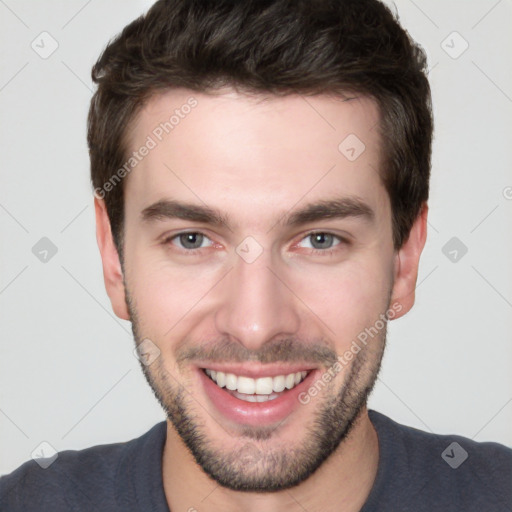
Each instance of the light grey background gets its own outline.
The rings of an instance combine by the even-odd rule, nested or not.
[[[125,440],[138,436],[165,417],[145,381],[134,356],[130,324],[114,317],[103,284],[99,253],[96,244],[84,123],[92,90],[89,71],[107,41],[151,4],[149,0],[69,1],[0,0],[1,58],[0,97],[1,184],[0,193],[1,259],[0,290],[1,333],[0,374],[0,474],[7,473],[29,458],[43,440],[59,450]],[[369,406],[405,424],[436,433],[456,433],[481,441],[496,441],[512,446],[512,264],[512,161],[510,148],[512,137],[512,72],[508,59],[512,38],[509,28],[512,11],[511,0],[453,0],[421,1],[401,0],[395,3],[405,28],[428,50],[436,123],[430,207],[430,230],[420,269],[416,306],[405,318],[391,322],[383,368]],[[42,237],[50,238],[58,252],[44,263],[31,250]],[[442,248],[455,236],[469,249],[453,263],[453,247]],[[45,60],[31,46],[32,42],[41,54],[50,50],[52,42],[45,30],[59,45]]]

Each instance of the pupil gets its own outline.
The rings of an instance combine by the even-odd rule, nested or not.
[[[198,233],[187,233],[185,234],[180,236],[180,242],[182,243],[183,247],[192,249],[201,247],[202,241],[202,235]]]
[[[330,246],[332,242],[332,235],[324,233],[313,234],[313,243],[312,245],[316,248],[320,248],[324,249],[330,247]]]

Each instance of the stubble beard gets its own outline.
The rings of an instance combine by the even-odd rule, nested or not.
[[[230,450],[216,448],[197,411],[204,414],[205,410],[199,405],[194,406],[194,400],[181,384],[164,368],[162,356],[149,366],[141,364],[144,375],[152,390],[174,428],[203,471],[221,486],[237,491],[265,493],[279,491],[296,486],[311,476],[337,449],[348,436],[366,404],[375,384],[380,368],[386,341],[386,325],[373,340],[357,353],[350,368],[341,370],[340,377],[347,370],[348,374],[340,390],[334,394],[325,393],[311,400],[305,407],[315,407],[312,420],[301,435],[302,441],[295,446],[277,446],[271,440],[279,432],[279,426],[265,427],[246,426],[239,429],[237,442],[228,437],[228,443],[237,447]],[[137,312],[127,292],[127,303],[132,323],[132,330],[137,346],[144,340],[140,332]]]

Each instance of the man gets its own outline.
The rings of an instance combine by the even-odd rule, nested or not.
[[[106,288],[117,316],[131,321],[143,372],[169,419],[134,441],[62,453],[45,471],[32,460],[0,480],[1,510],[304,511],[511,510],[512,450],[495,443],[477,443],[463,437],[433,435],[401,425],[365,406],[382,363],[387,321],[405,315],[413,305],[419,259],[425,242],[432,129],[429,86],[425,74],[425,57],[384,5],[375,0],[160,1],[109,44],[92,71],[98,87],[89,112],[88,133],[97,228]]]

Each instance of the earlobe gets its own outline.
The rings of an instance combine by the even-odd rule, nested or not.
[[[120,318],[126,320],[130,320],[130,316],[126,304],[122,269],[117,250],[114,243],[109,219],[106,208],[105,202],[97,197],[94,198],[96,221],[96,237],[102,260],[103,273],[106,290],[111,302],[115,314]]]
[[[392,294],[391,305],[400,304],[399,312],[394,318],[401,317],[411,309],[415,300],[415,291],[418,273],[419,260],[426,241],[427,227],[428,205],[424,203],[421,210],[412,227],[408,238],[395,255],[394,282]]]

